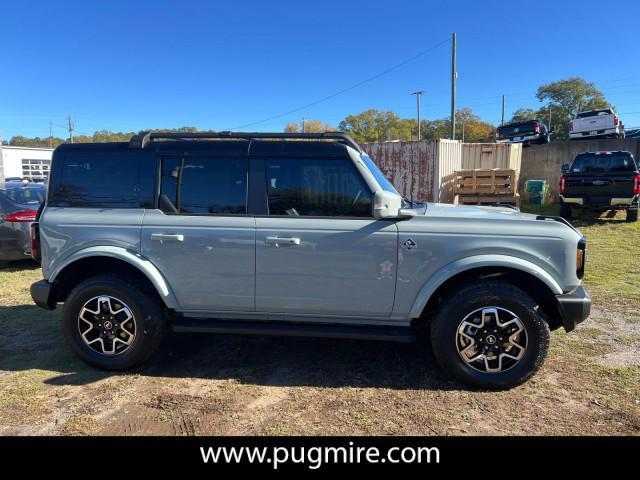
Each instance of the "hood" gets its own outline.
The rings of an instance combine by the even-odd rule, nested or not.
[[[536,215],[521,212],[513,208],[506,206],[479,206],[457,205],[438,203],[428,203],[426,207],[416,209],[417,216],[424,215],[430,217],[453,217],[463,219],[507,220],[525,220],[529,221],[536,220]]]
[[[564,219],[554,216],[523,213],[516,209],[505,206],[476,206],[430,203],[420,205],[412,210],[417,214],[409,220],[406,228],[419,231],[430,228],[437,224],[443,226],[444,229],[460,230],[465,232],[486,233],[489,229],[493,232],[503,231],[503,233],[515,234],[558,235],[574,238],[582,238],[582,233]],[[496,228],[499,224],[502,227]]]

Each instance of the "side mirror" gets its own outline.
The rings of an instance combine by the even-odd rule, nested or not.
[[[386,191],[377,191],[374,195],[373,216],[377,219],[397,219],[408,218],[415,215],[414,211],[402,209],[402,198],[398,195],[394,193]]]
[[[570,165],[566,163],[561,166],[561,171],[564,175],[564,173],[569,173],[570,167]]]

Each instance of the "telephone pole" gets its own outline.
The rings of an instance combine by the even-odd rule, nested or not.
[[[417,91],[410,94],[412,95],[416,95],[417,105],[417,140],[420,141],[421,139],[421,135],[420,114],[420,99],[422,94],[423,96],[424,92],[425,91]]]
[[[302,120],[302,133],[305,133],[305,118],[303,115]]]
[[[451,87],[451,139],[455,141],[456,124],[455,120],[456,96],[456,82],[457,78],[456,61],[456,34],[457,33],[453,32],[452,37],[452,56]]]
[[[70,115],[68,117],[68,129],[70,141],[70,143],[74,143],[73,137],[73,133],[74,127],[72,119]]]
[[[504,125],[505,107],[505,95],[502,95],[502,109],[501,122],[501,126]]]
[[[552,106],[553,105],[549,104],[549,114],[548,129],[551,129],[552,113]]]

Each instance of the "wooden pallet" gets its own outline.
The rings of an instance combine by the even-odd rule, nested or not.
[[[454,194],[465,195],[507,195],[514,196],[517,192],[517,182],[516,171],[513,169],[469,169],[459,170],[455,172],[454,188]]]
[[[459,205],[482,205],[486,206],[511,205],[520,208],[520,195],[516,193],[515,195],[456,195],[454,199],[454,204]]]

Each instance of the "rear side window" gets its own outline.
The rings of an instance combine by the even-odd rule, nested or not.
[[[583,112],[579,113],[576,118],[586,118],[605,115],[609,115],[613,113],[611,109],[601,109],[603,110],[598,110]]]
[[[512,136],[522,134],[528,132],[533,131],[538,124],[538,122],[534,121],[526,122],[502,126],[497,129],[499,135],[504,136]]]
[[[54,166],[56,178],[50,186],[51,192],[49,204],[53,206],[107,208],[138,208],[138,161],[134,158],[124,158],[115,153],[93,153],[84,155],[74,155],[58,158],[54,162],[62,162],[62,166]]]
[[[266,165],[269,215],[294,216],[353,217],[370,217],[372,213],[372,202],[370,190],[351,162],[343,159],[288,159],[268,159]]]
[[[161,188],[159,202],[159,208],[167,213],[174,213],[198,215],[205,214],[247,214],[247,190],[248,158],[215,158],[195,157],[193,158],[163,158],[162,166]]]
[[[609,154],[581,154],[577,156],[571,168],[571,173],[593,173],[613,171],[626,172],[632,172],[637,169],[633,158],[629,153],[613,153]]]

